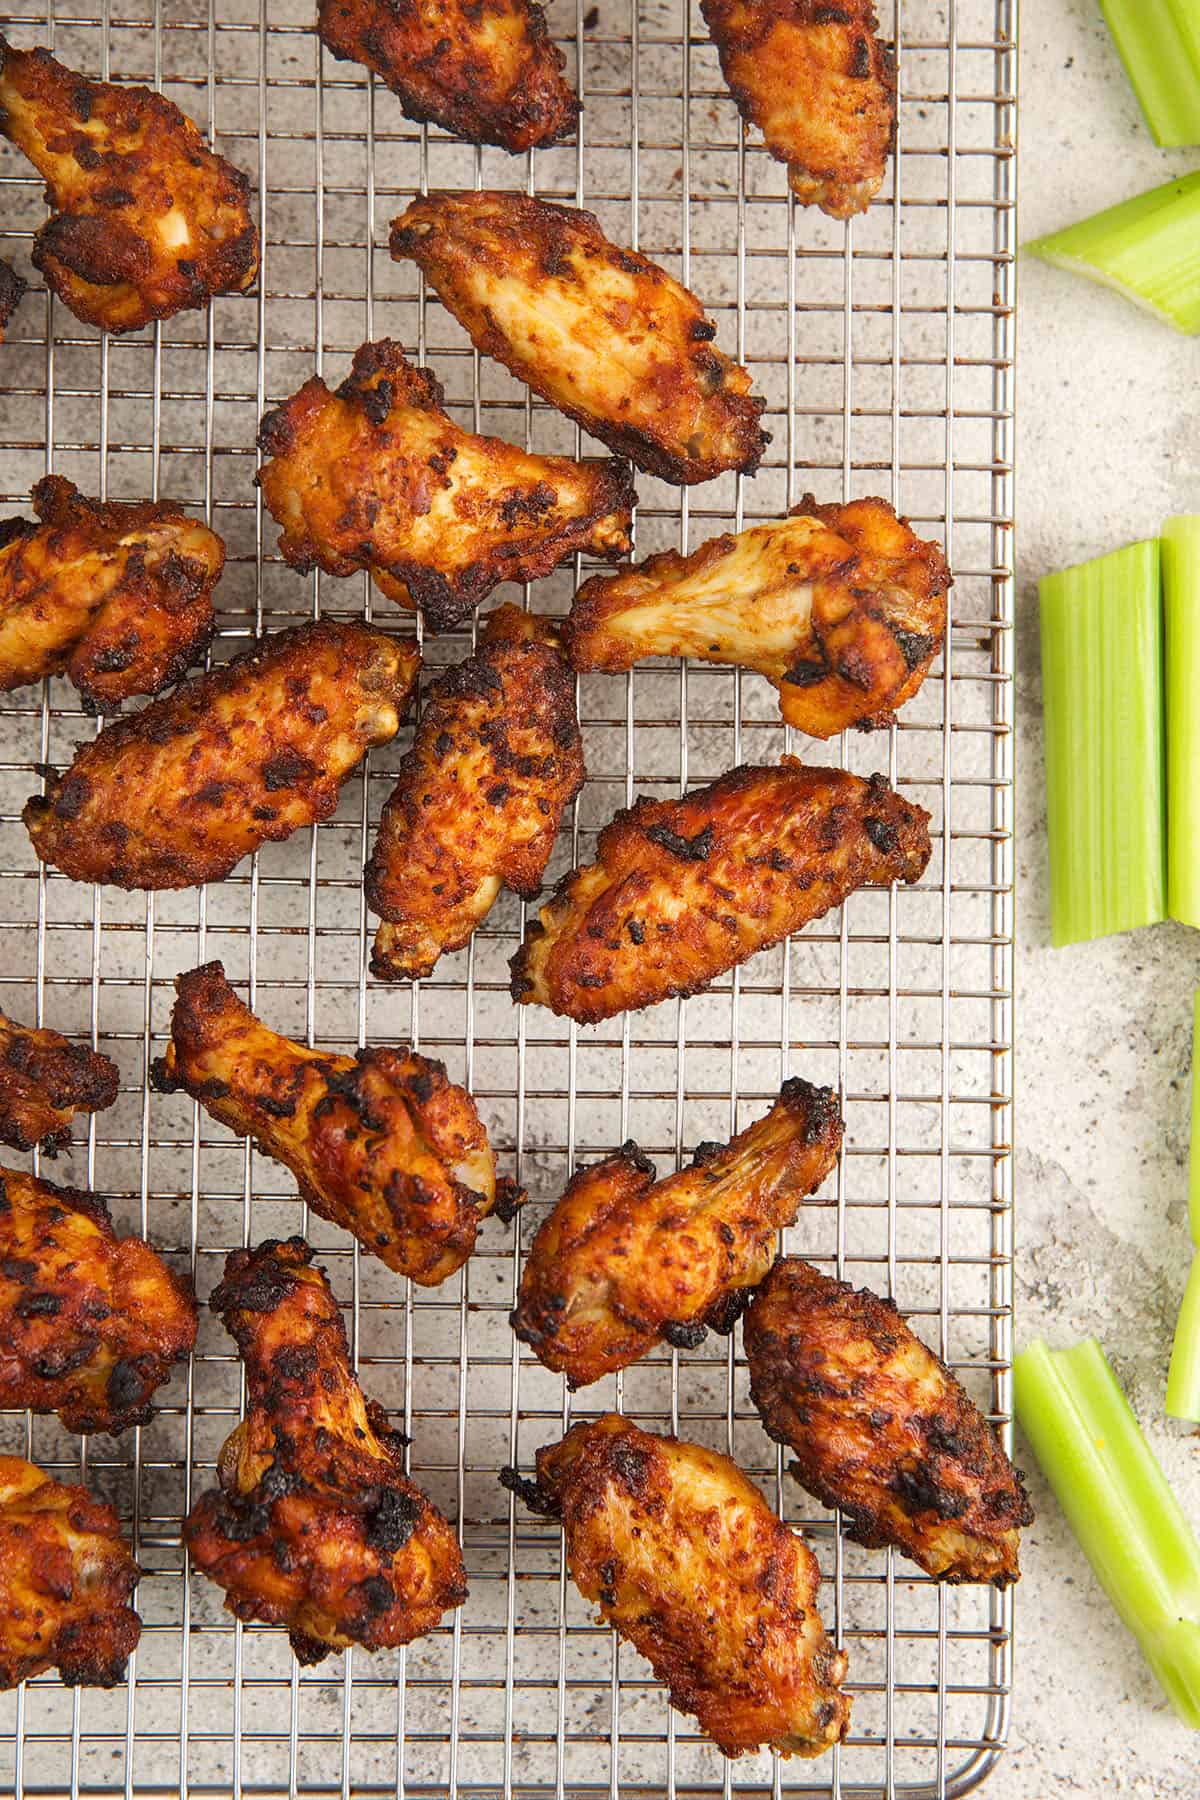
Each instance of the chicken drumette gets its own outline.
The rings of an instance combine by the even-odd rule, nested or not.
[[[101,1112],[115,1103],[120,1075],[114,1063],[108,1058],[47,1028],[22,1026],[0,1012],[0,1142],[25,1152],[40,1144],[43,1153],[53,1157],[70,1139],[70,1125],[77,1112]]]

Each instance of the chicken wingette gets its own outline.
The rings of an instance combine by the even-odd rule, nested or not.
[[[583,784],[584,766],[573,679],[560,651],[556,629],[548,619],[505,605],[490,616],[475,654],[438,677],[426,700],[413,746],[401,762],[396,785],[385,805],[365,879],[368,904],[383,919],[375,938],[372,972],[383,979],[420,978],[430,973],[443,952],[463,947],[506,885],[527,900],[536,896],[564,812]]]
[[[871,1549],[892,1545],[933,1576],[951,1582],[993,1582],[999,1587],[1018,1578],[1019,1530],[1034,1518],[1020,1479],[983,1416],[942,1361],[921,1342],[892,1303],[824,1275],[797,1257],[781,1259],[754,1296],[743,1325],[752,1396],[770,1436],[797,1454],[790,1470],[807,1491],[829,1508],[841,1508],[847,1537]]]
[[[227,1608],[239,1619],[286,1626],[297,1660],[309,1665],[352,1643],[373,1650],[405,1644],[433,1629],[445,1612],[462,1604],[467,1592],[461,1550],[448,1521],[404,1473],[404,1438],[389,1431],[384,1409],[365,1399],[351,1366],[345,1330],[330,1287],[302,1238],[233,1252],[210,1302],[238,1346],[246,1376],[247,1412],[219,1452],[218,1486],[202,1494],[186,1520],[184,1534],[193,1565],[225,1590]]]
[[[348,1231],[389,1267],[423,1285],[438,1284],[456,1271],[473,1251],[480,1222],[494,1210],[509,1216],[522,1197],[509,1181],[497,1177],[492,1148],[469,1093],[449,1081],[443,1066],[410,1050],[383,1046],[361,1049],[354,1056],[323,1052],[294,1042],[263,1025],[233,991],[218,961],[179,976],[168,1051],[152,1068],[152,1083],[161,1091],[184,1090],[214,1117],[290,1169],[308,1206]]]
[[[896,794],[881,775],[861,778],[836,768],[806,766],[786,755],[779,766],[743,766],[675,801],[643,799],[614,818],[599,834],[596,861],[567,873],[529,928],[511,963],[513,997],[587,1024],[705,988],[720,975],[840,904],[863,885],[918,880],[930,859],[929,814]]]
[[[71,1124],[76,1114],[101,1112],[115,1103],[120,1075],[115,1064],[107,1057],[71,1041],[50,1028],[23,1026],[0,1012],[0,1142],[25,1152],[39,1146],[51,1158],[70,1141]]]
[[[341,784],[371,748],[394,737],[415,686],[420,658],[414,640],[392,638],[367,626],[323,620],[264,638],[230,663],[193,679],[136,715],[116,721],[79,749],[68,770],[50,779],[44,796],[31,796],[22,815],[38,857],[72,878],[132,889],[175,889],[224,879],[247,854],[333,814]]]
[[[573,667],[580,671],[625,671],[647,656],[689,657],[756,670],[776,686],[785,722],[813,736],[828,738],[854,725],[868,727],[886,720],[918,691],[944,639],[950,572],[936,543],[920,540],[883,499],[865,499],[842,505],[818,505],[809,494],[788,518],[713,539],[685,557],[671,550],[609,576],[596,576],[580,587],[564,629],[564,643]]]
[[[207,647],[215,626],[211,594],[224,565],[224,547],[218,535],[171,504],[91,502],[63,477],[47,476],[34,486],[31,502],[41,524],[19,518],[0,522],[0,692],[64,673],[81,694],[86,711],[107,714],[133,695],[155,693],[181,678]]]
[[[820,1185],[836,1161],[844,1130],[834,1093],[792,1077],[769,1112],[726,1144],[701,1145],[691,1166],[657,1182],[653,1166],[631,1142],[615,1155],[578,1172],[536,1235],[523,1271],[512,1327],[546,1367],[565,1374],[572,1389],[585,1386],[637,1359],[662,1339],[682,1349],[696,1346],[710,1328],[729,1332],[753,1289],[773,1263],[778,1231],[794,1222],[802,1201]]]
[[[338,577],[368,568],[381,592],[401,606],[419,608],[434,631],[455,627],[502,581],[525,582],[547,574],[578,551],[613,559],[627,553],[634,493],[627,465],[614,459],[584,461],[534,455],[496,438],[468,434],[444,412],[442,387],[430,372],[410,365],[398,344],[385,340],[359,347],[349,377],[333,392],[316,376],[263,419],[258,440],[265,459],[258,476],[267,509],[282,528],[278,548],[285,561],[304,573],[316,567]]]
[[[757,1489],[729,1458],[697,1445],[647,1432],[611,1413],[573,1427],[561,1441],[538,1450],[533,1484],[506,1470],[501,1478],[534,1508],[562,1521],[568,1571],[585,1599],[598,1603],[602,1618],[646,1657],[678,1710],[692,1714],[727,1757],[766,1747],[785,1755],[816,1756],[841,1741],[849,1725],[850,1700],[839,1690],[847,1668],[847,1654],[830,1643],[816,1606],[821,1572],[804,1539],[777,1519]]]
[[[622,456],[628,456],[638,467],[679,485],[706,481],[726,471],[755,472],[767,440],[759,424],[765,402],[751,393],[751,374],[714,347],[715,329],[695,296],[648,258],[610,243],[593,215],[514,192],[474,191],[419,197],[392,226],[391,255],[412,258],[478,347]]]
[[[7,262],[0,258],[0,343],[3,343],[7,327],[27,289],[27,284]]]
[[[52,216],[35,235],[32,258],[52,289],[78,318],[113,333],[129,332],[183,310],[205,306],[213,294],[243,291],[253,283],[258,270],[258,234],[250,213],[247,177],[208,148],[195,124],[164,96],[143,86],[93,81],[57,62],[44,48],[20,52],[0,36],[0,131],[26,156],[46,181]]]

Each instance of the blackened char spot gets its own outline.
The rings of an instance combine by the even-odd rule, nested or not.
[[[930,654],[934,647],[934,639],[926,634],[911,633],[893,626],[893,636],[902,653],[906,666],[910,672],[919,666]]]
[[[864,829],[870,841],[881,854],[889,855],[896,850],[898,843],[898,834],[895,826],[888,821],[869,814],[864,820]]]
[[[783,674],[783,682],[800,687],[810,687],[823,681],[828,673],[826,665],[819,661],[800,659]]]
[[[647,838],[681,860],[698,862],[707,860],[712,850],[713,838],[713,828],[711,824],[707,825],[694,837],[690,839],[673,832],[665,825],[657,824],[647,828]]]
[[[647,1486],[651,1470],[652,1460],[649,1454],[638,1446],[627,1442],[619,1441],[613,1445],[609,1455],[609,1465],[613,1473],[630,1494],[636,1497],[644,1492]]]
[[[667,1343],[678,1349],[692,1349],[697,1347],[707,1338],[708,1328],[702,1321],[666,1321],[661,1328],[661,1334]]]
[[[89,791],[86,778],[70,771],[61,781],[53,797],[53,806],[55,814],[61,819],[70,820],[77,818],[87,800]]]
[[[141,1374],[135,1363],[121,1359],[114,1365],[109,1377],[106,1390],[108,1402],[114,1413],[124,1413],[142,1401],[145,1385]]]
[[[298,787],[304,780],[311,780],[315,772],[313,764],[292,747],[285,747],[263,764],[261,772],[265,788],[269,792]]]
[[[421,1515],[421,1503],[410,1494],[387,1487],[382,1492],[376,1505],[366,1516],[366,1542],[381,1554],[392,1555],[410,1541]]]
[[[536,1481],[522,1476],[514,1466],[503,1466],[499,1472],[498,1478],[502,1487],[523,1501],[530,1510],[543,1514],[554,1514],[557,1510],[543,1492]]]
[[[34,1291],[21,1294],[17,1299],[13,1309],[17,1317],[24,1319],[43,1317],[56,1317],[62,1309],[63,1302],[60,1296],[47,1291]]]

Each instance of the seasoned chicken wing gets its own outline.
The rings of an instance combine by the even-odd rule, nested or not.
[[[109,1688],[120,1682],[141,1633],[141,1619],[127,1602],[140,1575],[112,1508],[93,1497],[84,1487],[57,1482],[32,1463],[15,1456],[0,1456],[0,1688],[9,1689],[53,1667],[64,1683]]]
[[[385,980],[429,975],[442,952],[463,947],[506,885],[528,900],[536,894],[564,812],[584,782],[584,764],[572,676],[560,653],[556,629],[549,620],[504,605],[490,616],[475,655],[441,675],[429,692],[413,746],[401,762],[396,785],[386,804],[365,877],[368,905],[384,919],[376,936],[371,971]]]
[[[171,504],[88,501],[64,478],[48,475],[33,488],[32,502],[41,524],[17,518],[0,523],[0,692],[63,673],[81,693],[86,711],[107,714],[133,695],[155,693],[181,677],[208,645],[215,627],[211,594],[224,565],[224,547],[218,535]]]
[[[362,1048],[353,1056],[326,1053],[296,1043],[266,1028],[234,994],[218,961],[178,976],[170,1046],[152,1070],[152,1082],[162,1091],[184,1090],[214,1117],[292,1170],[305,1203],[321,1216],[345,1228],[389,1267],[423,1285],[437,1285],[458,1269],[474,1249],[479,1222],[494,1210],[510,1216],[522,1195],[497,1174],[492,1148],[469,1093],[449,1081],[443,1066],[410,1050],[387,1047]]]
[[[613,1413],[574,1426],[561,1441],[537,1452],[535,1484],[504,1471],[502,1481],[563,1525],[568,1570],[584,1598],[598,1603],[602,1618],[648,1659],[677,1709],[693,1715],[729,1758],[767,1746],[783,1755],[816,1756],[840,1741],[848,1729],[850,1701],[840,1690],[848,1660],[828,1639],[817,1608],[820,1568],[802,1537],[779,1521],[756,1488],[729,1458],[695,1444],[647,1432]]]
[[[790,1472],[822,1505],[843,1510],[847,1537],[871,1549],[893,1545],[934,1576],[951,1582],[993,1582],[1000,1587],[1018,1578],[1019,1530],[1034,1518],[1021,1481],[988,1424],[947,1367],[918,1339],[892,1303],[824,1275],[797,1257],[781,1259],[754,1296],[743,1325],[752,1396],[770,1436],[796,1452]]]
[[[448,1521],[404,1473],[403,1437],[389,1431],[384,1409],[365,1399],[351,1366],[345,1331],[333,1294],[303,1238],[232,1252],[210,1303],[236,1342],[246,1371],[247,1411],[220,1451],[217,1486],[202,1494],[184,1523],[185,1540],[194,1565],[225,1590],[227,1607],[237,1618],[287,1626],[297,1660],[309,1665],[352,1643],[373,1650],[405,1644],[433,1629],[446,1611],[461,1605],[467,1593],[461,1550]]]
[[[24,1027],[0,1012],[0,1142],[25,1152],[40,1144],[43,1153],[52,1157],[70,1141],[70,1126],[77,1112],[93,1113],[103,1111],[115,1102],[120,1077],[116,1065],[108,1058],[45,1027]]]
[[[415,685],[420,659],[414,640],[396,639],[365,626],[323,620],[264,638],[233,661],[191,681],[136,716],[116,721],[79,749],[68,771],[50,779],[46,795],[30,797],[22,814],[38,857],[73,878],[133,889],[182,888],[224,879],[245,855],[334,813],[341,784],[371,748],[394,737]]]
[[[3,343],[7,326],[26,292],[27,284],[7,262],[0,258],[0,343]]]
[[[919,540],[886,502],[877,498],[821,507],[809,494],[788,518],[713,539],[685,557],[670,550],[610,576],[594,576],[577,593],[563,636],[568,655],[577,671],[622,671],[649,656],[691,657],[757,670],[777,688],[785,722],[816,737],[828,738],[854,725],[868,727],[889,716],[918,691],[944,639],[950,572],[936,543]]]
[[[644,470],[678,484],[700,483],[729,470],[755,472],[767,440],[759,423],[765,402],[751,393],[751,374],[714,347],[715,328],[692,293],[639,253],[618,248],[605,237],[593,215],[514,192],[469,192],[420,196],[392,226],[391,255],[412,258],[480,350],[496,359],[576,422]]]
[[[840,220],[865,211],[881,187],[895,140],[895,66],[891,50],[880,41],[874,0],[700,0],[703,16],[718,50],[723,76],[744,120],[760,127],[771,155],[788,166],[789,184],[799,199]]]
[[[35,236],[32,258],[52,289],[78,318],[113,333],[131,332],[151,321],[205,305],[213,294],[243,291],[253,283],[258,269],[258,233],[250,215],[247,177],[208,148],[195,124],[161,94],[141,86],[92,81],[56,61],[45,49],[21,52],[0,36],[0,131],[30,160],[46,182],[52,216]]]
[[[701,990],[722,974],[837,906],[863,885],[918,880],[931,856],[927,812],[897,795],[880,774],[866,780],[837,768],[808,767],[785,755],[780,766],[743,766],[675,801],[641,799],[606,825],[597,839],[598,860],[568,873],[527,929],[523,944],[511,961],[513,998],[520,1003],[536,1002],[585,1024]]]
[[[174,1363],[187,1360],[196,1336],[196,1309],[188,1286],[142,1238],[117,1238],[103,1202],[96,1196],[45,1182],[13,1169],[0,1169],[0,1406],[56,1414],[68,1430],[117,1432],[151,1419],[153,1394],[169,1377]]]
[[[348,379],[333,394],[317,376],[262,421],[258,442],[266,460],[258,476],[267,508],[282,527],[278,550],[286,561],[304,573],[315,567],[340,577],[368,567],[379,589],[399,605],[420,608],[434,631],[453,628],[501,582],[535,580],[581,550],[612,558],[627,553],[634,493],[627,466],[613,459],[582,462],[527,453],[499,439],[471,435],[444,412],[442,388],[430,372],[410,366],[398,344],[385,340],[359,347]]]

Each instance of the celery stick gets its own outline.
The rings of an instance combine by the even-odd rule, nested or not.
[[[1200,1249],[1200,988],[1194,994],[1193,1011],[1193,1046],[1189,1156],[1189,1222],[1193,1244]]]
[[[1119,204],[1067,228],[1029,243],[1025,249],[1047,261],[1112,287],[1185,334],[1200,333],[1200,169]]]
[[[1044,700],[1046,787],[1050,862],[1052,942],[1062,945],[1156,922],[1165,917],[1165,838],[1161,687],[1161,621],[1158,544],[1153,539],[1047,577],[1039,583]]]
[[[1171,1417],[1200,1424],[1200,1248],[1195,1253],[1176,1325],[1166,1391],[1166,1411]]]
[[[1200,926],[1200,514],[1170,517],[1164,524],[1161,540],[1166,708],[1168,913],[1171,917],[1193,927]]]
[[[1195,0],[1100,0],[1101,8],[1155,142],[1163,148],[1200,144],[1200,11]]]
[[[1148,1663],[1180,1718],[1193,1729],[1200,1729],[1200,1546],[1149,1448],[1098,1344],[1092,1338],[1058,1353],[1037,1340],[1013,1361],[1016,1416],[1087,1558],[1123,1622],[1133,1632]]]

